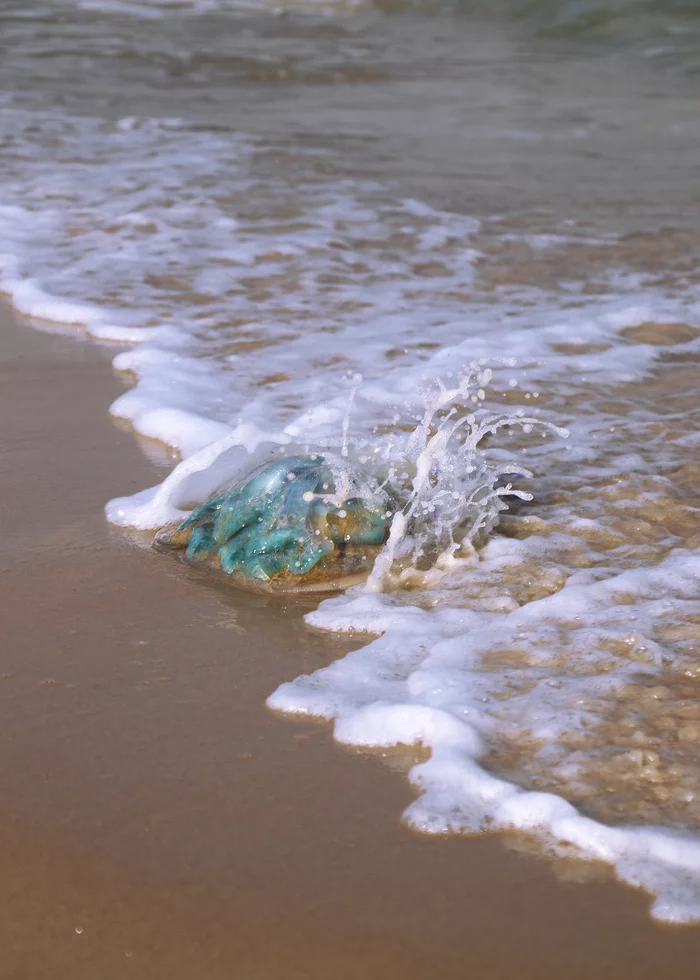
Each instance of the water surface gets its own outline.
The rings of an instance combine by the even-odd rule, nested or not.
[[[336,737],[353,744],[427,743],[434,754],[410,773],[422,795],[407,816],[419,829],[465,831],[515,826],[537,834],[552,848],[614,863],[620,877],[658,895],[654,914],[675,921],[698,918],[700,713],[697,697],[700,580],[696,392],[700,329],[698,278],[698,18],[689,4],[358,5],[55,1],[5,5],[0,18],[0,270],[16,309],[35,319],[83,326],[94,338],[126,347],[114,363],[131,385],[111,413],[187,462],[222,438],[248,446],[293,438],[321,448],[339,438],[351,386],[357,384],[350,435],[358,447],[414,424],[428,386],[480,359],[494,368],[483,409],[527,414],[569,428],[566,443],[537,429],[489,441],[486,459],[526,463],[532,502],[520,501],[471,561],[437,583],[325,602],[309,621],[323,628],[384,632],[375,644],[273,695],[273,706],[337,718]],[[117,523],[155,528],[183,504],[178,470],[166,490],[116,503],[108,512]]]

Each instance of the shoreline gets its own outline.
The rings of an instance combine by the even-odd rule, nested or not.
[[[109,421],[108,406],[124,389],[109,368],[110,353],[81,334],[43,333],[17,323],[5,303],[0,306],[0,396],[5,427],[2,502],[6,529],[0,544],[6,644],[0,687],[6,751],[2,755],[0,819],[2,977],[113,978],[124,976],[124,963],[135,977],[272,980],[370,978],[567,978],[694,978],[700,946],[700,929],[663,927],[649,920],[647,895],[621,886],[603,869],[585,884],[562,880],[566,867],[506,847],[502,838],[418,837],[398,819],[413,794],[401,772],[389,772],[379,753],[342,752],[326,723],[276,716],[263,703],[281,682],[329,662],[357,645],[357,639],[315,632],[301,620],[314,599],[271,598],[237,592],[154,550],[137,548],[102,517],[105,500],[154,484],[165,472],[143,456],[133,435]],[[596,868],[568,868],[573,880]]]

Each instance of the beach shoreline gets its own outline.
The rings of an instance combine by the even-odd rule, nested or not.
[[[1,560],[6,642],[0,689],[3,705],[0,838],[4,869],[0,891],[0,978],[118,978],[233,978],[464,978],[646,978],[695,976],[700,929],[671,929],[650,922],[647,895],[619,886],[604,869],[585,884],[565,880],[550,861],[506,848],[502,839],[419,837],[399,823],[412,792],[401,770],[389,775],[380,758],[339,750],[326,723],[282,719],[265,708],[265,699],[279,683],[315,669],[359,644],[351,638],[319,633],[304,625],[302,614],[314,601],[264,598],[235,592],[150,549],[139,548],[105,522],[101,509],[110,495],[131,493],[163,478],[132,437],[109,423],[108,406],[122,389],[108,367],[113,350],[59,334],[42,334],[16,322],[6,305],[0,309],[0,396],[5,427],[2,499],[5,521]]]

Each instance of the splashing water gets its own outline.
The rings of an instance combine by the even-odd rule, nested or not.
[[[384,486],[395,505],[388,540],[365,585],[368,592],[415,585],[418,571],[443,571],[473,556],[476,543],[490,532],[507,505],[505,497],[532,500],[532,495],[509,482],[504,485],[500,482],[505,476],[532,477],[529,470],[513,462],[497,465],[488,461],[481,443],[504,427],[520,426],[528,433],[535,425],[551,430],[565,438],[569,432],[549,422],[522,415],[509,416],[465,410],[464,405],[483,403],[493,371],[482,362],[472,364],[457,375],[457,383],[449,389],[440,378],[424,394],[424,411],[413,431],[402,435],[399,429],[390,434],[379,453],[388,471]]]

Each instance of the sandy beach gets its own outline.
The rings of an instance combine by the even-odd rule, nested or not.
[[[131,492],[163,478],[129,434],[110,423],[106,409],[122,388],[108,366],[115,351],[72,336],[42,333],[16,323],[5,306],[0,311],[3,535],[0,550],[4,636],[0,689],[3,724],[0,818],[0,977],[4,980],[115,978],[318,980],[353,978],[551,978],[623,980],[697,976],[700,929],[663,927],[649,920],[647,896],[618,885],[604,868],[555,866],[498,838],[422,838],[401,825],[397,816],[412,798],[403,772],[388,773],[385,760],[339,750],[326,723],[292,722],[271,713],[263,703],[279,683],[340,656],[352,642],[316,632],[302,622],[310,603],[254,597],[215,585],[168,556],[138,546],[107,526],[101,509],[110,494]]]

